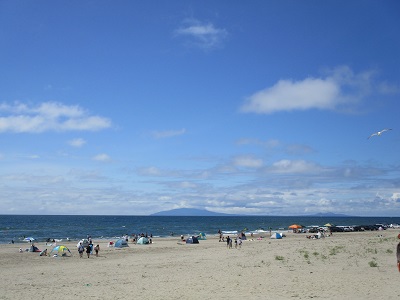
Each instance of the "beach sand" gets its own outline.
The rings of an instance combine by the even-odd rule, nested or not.
[[[76,246],[77,241],[60,243],[70,248],[73,257],[40,257],[38,253],[18,252],[19,248],[28,248],[29,244],[0,245],[0,299],[75,299],[79,298],[104,299],[133,299],[137,297],[144,299],[339,299],[400,299],[400,276],[396,264],[396,250],[398,229],[377,232],[345,233],[334,233],[333,236],[317,240],[306,238],[306,234],[297,234],[285,232],[286,236],[280,240],[269,240],[269,233],[265,234],[265,238],[244,241],[240,249],[227,249],[226,244],[218,241],[217,237],[213,236],[192,245],[180,243],[179,238],[155,238],[152,245],[137,245],[130,243],[130,248],[116,249],[107,247],[108,241],[94,241],[95,245],[100,243],[99,257],[92,256],[88,259],[85,252],[83,258],[79,258]],[[43,243],[36,243],[39,249],[50,248]]]

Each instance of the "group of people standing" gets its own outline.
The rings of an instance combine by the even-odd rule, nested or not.
[[[241,248],[242,242],[242,238],[240,236],[236,236],[238,237],[235,237],[234,242],[236,250],[237,248]],[[228,235],[226,239],[227,247],[228,249],[232,249],[233,247],[233,239],[229,237]]]
[[[225,242],[225,240],[227,244],[227,248],[229,249],[233,248],[233,239],[229,236],[225,239],[221,230],[218,230],[219,238],[219,242]],[[236,236],[234,240],[235,248],[241,248],[242,243],[243,239],[247,239],[243,231]]]
[[[93,252],[94,249],[95,253],[95,254],[97,258],[100,250],[100,247],[98,243],[95,247],[93,247],[93,243],[91,238],[92,237],[88,236],[88,243],[86,247],[85,247],[81,241],[78,246],[78,252],[81,259],[83,256],[83,254],[86,250],[87,257],[90,258],[90,256]]]

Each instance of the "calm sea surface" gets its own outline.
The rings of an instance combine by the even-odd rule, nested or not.
[[[328,223],[345,226],[354,225],[391,224],[400,224],[400,217],[315,217],[293,216],[241,216],[205,217],[141,216],[72,216],[26,215],[0,215],[0,244],[8,243],[12,240],[19,243],[26,237],[32,237],[38,241],[44,241],[48,238],[79,240],[89,235],[96,239],[114,239],[125,234],[146,233],[161,237],[176,235],[194,235],[203,232],[209,235],[215,235],[219,231],[243,231],[250,232],[261,228],[265,230],[272,228],[272,230],[285,229],[292,224],[300,224],[304,226],[321,225]]]

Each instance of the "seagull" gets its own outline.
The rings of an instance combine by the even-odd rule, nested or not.
[[[377,132],[370,135],[368,138],[369,139],[374,136],[379,136],[384,132],[391,130],[393,129],[384,129],[382,130]]]

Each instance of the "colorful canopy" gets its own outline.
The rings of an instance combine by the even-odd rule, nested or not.
[[[302,226],[297,224],[292,224],[294,225],[291,225],[287,228],[292,229],[297,229],[302,228]]]
[[[71,253],[69,249],[65,246],[64,245],[61,245],[54,247],[50,253],[56,252],[54,253],[61,255],[67,252]]]

